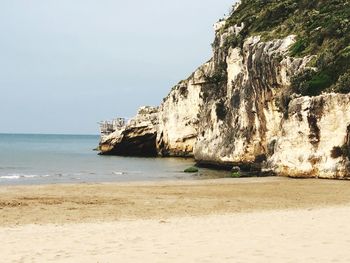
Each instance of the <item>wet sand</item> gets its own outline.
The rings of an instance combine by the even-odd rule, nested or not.
[[[295,209],[323,207],[350,204],[350,181],[310,180],[297,180],[285,178],[275,178],[232,179],[225,179],[202,181],[181,181],[150,183],[100,184],[52,185],[42,186],[20,186],[0,187],[0,226],[28,224],[44,224],[51,223],[58,224],[103,221],[112,221],[124,219],[161,219],[176,216],[193,216],[269,210]]]
[[[255,178],[251,179],[226,179],[203,181],[181,181],[153,183],[93,184],[0,187],[0,254],[6,262],[160,262],[252,262],[350,262],[350,252],[347,248],[350,244],[350,188],[349,181],[305,180],[296,180],[285,178]]]

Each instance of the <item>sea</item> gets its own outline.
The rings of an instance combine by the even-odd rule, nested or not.
[[[227,177],[229,173],[222,171],[218,171],[207,169],[200,169],[199,173],[191,174],[187,174],[182,171],[187,168],[195,164],[194,160],[190,158],[186,159],[180,158],[142,158],[110,156],[101,156],[94,150],[98,145],[100,137],[96,135],[55,135],[33,134],[0,134],[0,185],[20,185],[43,184],[78,183],[128,182],[141,181],[180,180],[194,179],[203,180],[203,179]]]

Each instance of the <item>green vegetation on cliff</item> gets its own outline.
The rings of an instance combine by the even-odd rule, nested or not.
[[[199,169],[198,168],[193,166],[194,167],[190,167],[184,170],[185,173],[195,173],[199,172]]]
[[[317,95],[324,91],[333,91],[342,93],[346,93],[350,92],[350,0],[242,0],[236,11],[231,14],[226,23],[226,28],[231,26],[244,24],[244,29],[240,32],[239,36],[233,36],[228,39],[227,46],[236,46],[241,45],[246,37],[254,35],[261,35],[264,40],[268,40],[285,37],[292,34],[297,35],[297,40],[290,50],[290,55],[295,57],[311,55],[316,55],[310,66],[317,68],[317,71],[311,70],[305,72],[299,76],[295,76],[292,81],[292,85],[293,91],[305,95]]]

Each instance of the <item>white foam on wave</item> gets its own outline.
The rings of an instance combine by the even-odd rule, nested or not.
[[[114,172],[111,174],[118,175],[124,175],[126,173],[122,172]]]
[[[0,179],[10,179],[8,180],[20,179],[20,176],[18,175],[10,175],[6,176],[0,176]]]
[[[24,174],[7,174],[9,175],[1,176],[0,175],[0,179],[11,180],[16,180],[24,178],[34,178],[41,177],[41,178],[45,177],[49,177],[52,175],[40,175]]]
[[[111,173],[114,175],[129,175],[142,174],[142,172],[140,171],[126,171],[128,172],[122,171],[115,171]]]

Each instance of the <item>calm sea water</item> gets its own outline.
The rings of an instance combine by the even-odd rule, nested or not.
[[[39,135],[17,134],[0,134],[0,185],[19,184],[37,184],[98,182],[166,180],[222,177],[226,176],[225,172],[214,171],[202,169],[199,174],[191,175],[183,173],[184,169],[194,164],[193,159],[163,158],[133,158],[109,156],[100,156],[93,150],[98,144],[99,140],[99,136],[79,135]]]

